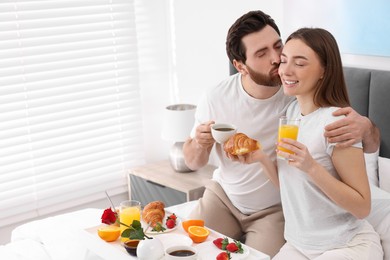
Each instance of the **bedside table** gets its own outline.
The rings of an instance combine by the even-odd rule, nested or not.
[[[168,160],[157,162],[158,163],[149,164],[131,169],[128,174],[128,180],[129,198],[140,201],[142,205],[146,205],[148,203],[155,200],[159,200],[164,201],[166,207],[182,203],[187,201],[196,200],[203,196],[206,184],[212,177],[213,172],[216,167],[211,165],[207,165],[197,171],[186,173],[178,173],[172,168]]]

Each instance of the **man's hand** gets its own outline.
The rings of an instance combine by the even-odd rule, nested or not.
[[[215,141],[212,136],[211,131],[211,125],[215,123],[214,121],[210,121],[203,123],[196,128],[196,131],[194,139],[195,141],[201,148],[206,149],[212,147],[215,142]]]
[[[196,170],[202,167],[208,163],[210,153],[215,142],[211,134],[211,126],[215,121],[208,121],[198,126],[196,129],[195,137],[187,139],[183,146],[183,150],[185,162],[188,167],[193,170]]]
[[[324,136],[327,137],[330,143],[338,143],[337,146],[340,147],[348,147],[352,145],[357,142],[362,141],[363,143],[364,152],[370,153],[376,151],[379,147],[379,131],[373,123],[366,117],[362,116],[350,107],[344,107],[346,108],[341,108],[332,113],[335,116],[345,115],[346,117],[326,126]]]

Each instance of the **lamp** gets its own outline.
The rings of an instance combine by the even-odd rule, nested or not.
[[[187,138],[190,136],[191,130],[194,124],[194,118],[196,107],[195,105],[187,104],[174,104],[166,107],[164,113],[163,126],[161,135],[163,139],[173,141],[175,142],[170,151],[169,157],[171,165],[175,171],[180,172],[191,172],[192,170],[188,168],[184,161],[183,145]]]

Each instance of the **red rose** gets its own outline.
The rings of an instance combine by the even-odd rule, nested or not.
[[[117,218],[117,213],[112,211],[112,209],[110,208],[106,208],[108,209],[105,209],[101,217],[102,223],[104,223],[110,225],[115,223]]]

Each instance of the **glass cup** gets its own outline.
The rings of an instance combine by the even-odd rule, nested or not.
[[[119,219],[121,223],[125,224],[125,225],[120,224],[120,226],[121,234],[125,229],[129,228],[125,226],[126,225],[130,226],[132,224],[133,220],[137,220],[140,221],[141,215],[141,202],[134,200],[127,200],[120,203],[120,210]],[[128,240],[128,238],[122,238],[121,236],[121,242],[124,242]]]
[[[292,119],[285,117],[287,116],[281,116],[279,120],[278,139],[278,143],[283,138],[289,138],[295,140],[297,140],[298,132],[301,119]],[[292,154],[293,152],[289,150],[282,147],[278,146],[278,150]],[[285,158],[279,155],[278,154],[278,158],[285,159],[287,158]]]

